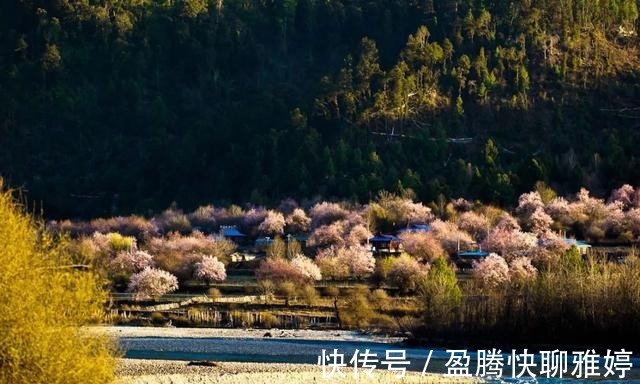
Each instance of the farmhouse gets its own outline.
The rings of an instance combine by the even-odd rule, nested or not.
[[[377,235],[369,239],[369,243],[371,246],[371,250],[374,255],[389,254],[398,254],[402,252],[402,245],[401,241],[397,236],[388,234],[377,234]]]

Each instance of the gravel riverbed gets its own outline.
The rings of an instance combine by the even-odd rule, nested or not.
[[[302,383],[344,383],[348,384],[364,382],[384,384],[389,383],[425,383],[429,384],[450,383],[466,383],[479,382],[476,380],[444,377],[440,375],[427,375],[423,377],[417,372],[408,372],[404,378],[397,378],[394,373],[386,371],[373,371],[373,380],[361,374],[359,379],[355,379],[351,371],[344,371],[348,375],[344,378],[323,378],[321,368],[313,365],[219,362],[214,367],[194,366],[188,366],[186,361],[149,360],[131,359],[121,359],[118,364],[116,384],[238,384],[242,383],[261,384]]]

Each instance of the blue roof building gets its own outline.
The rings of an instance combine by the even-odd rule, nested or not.
[[[470,259],[481,259],[486,257],[490,254],[488,252],[480,250],[476,250],[474,251],[466,251],[458,252],[457,255],[459,258]]]
[[[242,233],[234,226],[228,226],[224,227],[221,227],[221,235],[227,238],[244,238],[248,236]]]
[[[378,234],[368,240],[371,246],[371,251],[375,254],[392,254],[401,253],[402,248],[401,240],[397,236],[389,234]]]
[[[580,254],[585,255],[589,250],[592,246],[584,241],[574,239],[570,238],[564,238],[563,240],[565,244],[571,246],[569,247],[574,246],[579,250]]]

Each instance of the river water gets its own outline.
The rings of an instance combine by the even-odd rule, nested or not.
[[[377,355],[378,360],[385,360],[386,350],[406,350],[406,360],[410,361],[409,370],[422,371],[430,352],[431,356],[426,372],[431,373],[446,373],[450,354],[446,349],[408,347],[398,344],[361,340],[357,341],[331,340],[305,340],[289,338],[275,338],[181,337],[120,337],[120,343],[125,351],[125,357],[132,358],[181,360],[202,360],[273,363],[298,363],[317,364],[319,356],[324,348],[329,353],[336,349],[345,356],[345,362],[348,363],[356,350],[362,352],[368,349]],[[585,380],[565,379],[494,379],[489,381],[499,383],[582,383],[588,382],[609,383],[640,383],[640,358],[634,356],[631,360],[633,367],[625,380],[614,380],[602,378]],[[475,373],[476,354],[470,351],[470,373]],[[573,369],[571,354],[569,351],[569,372],[564,376],[569,377]],[[503,374],[510,376],[505,355],[505,369]],[[536,355],[534,360],[539,367],[541,360],[540,356]],[[600,372],[604,374],[604,362],[600,361]],[[379,368],[386,369],[385,365]]]

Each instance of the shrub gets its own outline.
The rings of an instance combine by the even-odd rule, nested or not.
[[[305,285],[300,291],[300,294],[305,303],[309,306],[313,306],[314,305],[318,302],[319,298],[318,292],[317,291],[313,286],[309,285]]]
[[[137,249],[137,243],[135,238],[121,235],[118,233],[110,233],[104,234],[96,232],[92,237],[93,242],[100,251],[110,255],[114,255],[122,251],[129,251]]]
[[[297,296],[298,290],[296,284],[291,281],[281,281],[277,286],[277,292],[285,298],[285,305],[289,307],[290,301],[294,300]]]
[[[63,383],[68,384],[107,384],[114,380],[116,346],[105,337],[92,332],[83,331],[85,326],[102,320],[107,295],[102,289],[103,281],[91,271],[79,272],[67,267],[72,263],[65,248],[65,238],[54,240],[44,229],[42,224],[32,219],[16,201],[10,192],[5,191],[0,178],[0,278],[0,301],[2,309],[0,313],[0,383],[25,384]]]
[[[275,292],[275,285],[271,280],[267,280],[266,279],[262,280],[258,280],[258,290],[260,294],[264,296],[266,304],[267,303],[271,301],[269,300],[272,300],[274,292]]]
[[[207,290],[207,296],[214,301],[217,301],[222,295],[221,291],[217,288],[212,287]]]
[[[165,318],[163,314],[160,312],[154,311],[156,312],[152,312],[150,318],[151,323],[155,325],[160,325],[164,323],[165,322]]]
[[[178,281],[176,277],[168,272],[153,268],[145,268],[144,270],[132,276],[126,291],[134,293],[136,299],[142,299],[155,298],[174,291],[178,289]]]
[[[285,258],[287,251],[287,244],[283,241],[281,237],[276,237],[268,246],[266,250],[266,254],[268,258]]]
[[[420,280],[424,278],[428,269],[427,267],[421,264],[411,257],[406,255],[403,255],[395,259],[389,271],[387,280],[389,285],[397,287],[404,293],[415,291]]]
[[[376,265],[374,274],[375,278],[378,282],[383,282],[387,280],[389,272],[393,265],[395,258],[396,257],[390,256],[384,258],[376,260]]]
[[[324,290],[325,295],[331,297],[336,298],[341,295],[339,294],[341,293],[339,288],[335,286],[327,286],[329,287],[325,287]]]
[[[462,292],[458,284],[455,272],[447,263],[444,259],[440,258],[435,260],[428,272],[426,279],[423,279],[419,287],[419,291],[425,308],[425,325],[434,329],[446,327],[455,321],[460,306],[462,301]]]
[[[200,261],[196,262],[195,265],[194,277],[199,280],[202,280],[210,283],[217,281],[223,281],[227,278],[225,266],[222,262],[218,261],[217,257],[205,256],[203,255]]]
[[[368,299],[369,291],[366,286],[358,286],[351,291],[346,300],[346,304],[339,312],[340,317],[342,324],[346,326],[363,328],[369,325],[369,321],[374,317],[375,313]]]
[[[267,328],[272,328],[278,325],[278,318],[274,315],[272,313],[266,312],[261,312],[260,314],[260,318],[262,327]]]
[[[376,309],[385,311],[390,308],[390,299],[388,293],[383,289],[377,289],[371,292],[370,298],[370,302],[376,307]]]

